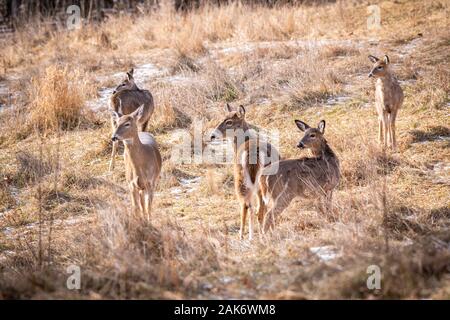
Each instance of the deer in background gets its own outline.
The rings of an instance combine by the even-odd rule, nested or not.
[[[138,131],[145,131],[149,120],[154,110],[154,102],[152,94],[147,90],[140,90],[135,83],[133,75],[135,69],[132,69],[126,73],[126,77],[123,82],[116,87],[110,99],[110,108],[116,113],[120,115],[125,115],[130,114],[136,110],[142,105],[144,106],[143,116],[142,116],[137,123]],[[113,142],[109,171],[114,170],[114,162],[118,147],[118,141]],[[111,120],[112,127],[112,131],[116,130],[114,116]]]
[[[159,178],[162,164],[162,160],[158,146],[152,135],[146,132],[139,132],[139,124],[143,123],[141,118],[145,117],[145,106],[141,105],[137,110],[127,115],[119,115],[116,111],[112,111],[112,116],[116,128],[112,135],[112,142],[123,141],[125,146],[125,151],[124,156],[126,179],[130,190],[132,205],[135,212],[139,211],[149,219],[150,215],[154,192]]]
[[[391,72],[389,66],[389,58],[386,54],[382,60],[369,54],[370,61],[374,63],[371,72],[369,73],[369,77],[377,78],[375,88],[375,106],[378,114],[379,124],[379,133],[378,135],[379,143],[385,146],[389,143],[393,150],[396,150],[395,124],[397,113],[401,106],[404,98],[403,92],[397,80]]]
[[[279,153],[272,145],[265,141],[262,141],[258,135],[250,131],[249,126],[245,119],[245,109],[242,105],[234,112],[228,103],[225,110],[227,113],[224,120],[217,126],[211,135],[211,140],[227,139],[233,141],[234,153],[234,175],[235,193],[240,205],[240,239],[243,239],[248,212],[251,207],[251,202],[255,192],[257,196],[257,213],[264,212],[261,208],[264,204],[259,188],[259,184],[258,180],[262,169],[267,165],[279,160]],[[250,211],[249,222],[249,241],[253,236],[253,215]],[[261,227],[263,220],[263,216],[257,215],[258,221]]]
[[[308,148],[311,152],[313,157],[306,157],[295,159],[281,160],[278,164],[278,170],[277,174],[267,175],[263,172],[271,167],[264,168],[260,181],[260,187],[263,198],[268,210],[266,214],[261,213],[264,217],[263,232],[265,232],[274,225],[274,221],[278,216],[290,203],[296,196],[314,198],[319,197],[325,200],[325,207],[328,212],[331,208],[332,194],[334,189],[339,183],[340,176],[339,161],[335,154],[328,144],[324,137],[325,123],[324,119],[320,122],[317,128],[312,128],[305,123],[299,120],[294,120],[297,126],[304,134],[297,147],[303,149]]]

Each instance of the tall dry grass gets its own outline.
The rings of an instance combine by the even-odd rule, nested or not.
[[[88,25],[77,31],[60,30],[46,34],[44,28],[32,34],[29,29],[18,32],[10,46],[2,47],[8,71],[36,75],[29,100],[47,112],[31,123],[50,133],[59,128],[75,129],[83,121],[83,100],[89,96],[89,85],[81,95],[77,86],[97,75],[109,74],[144,58],[163,65],[169,60],[176,78],[165,81],[152,78],[146,83],[154,95],[157,107],[149,128],[160,145],[166,163],[156,197],[151,225],[130,214],[124,171],[119,169],[112,176],[106,175],[109,156],[109,124],[84,130],[67,130],[40,140],[42,135],[33,135],[0,145],[0,263],[0,298],[7,298],[291,298],[368,298],[449,298],[449,289],[448,186],[434,180],[443,173],[434,169],[447,160],[445,112],[448,75],[441,66],[449,49],[445,41],[436,41],[433,49],[425,41],[412,56],[416,59],[404,67],[399,53],[419,30],[430,37],[427,41],[434,42],[432,30],[442,26],[448,5],[438,0],[432,8],[418,1],[393,3],[380,2],[385,18],[380,38],[394,36],[399,42],[382,42],[377,50],[391,50],[402,77],[418,81],[405,85],[406,99],[398,119],[400,150],[398,154],[384,153],[376,144],[376,115],[372,107],[373,85],[358,78],[370,67],[365,54],[374,47],[368,44],[295,47],[285,43],[247,51],[252,41],[323,37],[342,39],[371,36],[365,28],[366,5],[341,2],[314,7],[249,8],[235,4],[218,8],[205,7],[182,16],[169,11],[158,11],[146,16],[120,16],[97,26]],[[341,161],[341,182],[335,193],[332,217],[324,216],[313,199],[298,199],[281,215],[274,232],[265,239],[251,242],[238,241],[239,213],[234,194],[232,168],[220,165],[198,164],[173,164],[168,162],[173,144],[172,128],[193,128],[192,120],[199,118],[207,121],[206,128],[213,127],[223,115],[223,103],[246,104],[248,121],[257,127],[280,130],[282,155],[288,159],[307,155],[295,148],[301,135],[295,128],[292,119],[302,119],[313,125],[323,118],[327,121],[325,136]],[[71,264],[81,266],[83,287],[77,293],[66,289],[66,267]],[[383,271],[382,290],[369,291],[366,286],[367,266],[377,264]],[[21,127],[30,114],[26,99],[18,117],[1,115],[1,123]],[[330,246],[338,253],[335,259],[324,261],[310,248]],[[351,95],[352,100],[341,105],[327,106],[326,98],[341,94]],[[188,190],[181,184],[181,178],[201,177],[196,189]],[[56,61],[78,66],[76,72],[66,68],[47,67]],[[49,158],[37,156],[41,142]],[[74,107],[67,110],[61,107],[61,100]],[[231,49],[217,53],[216,46]],[[61,152],[59,161],[55,161],[59,144]]]
[[[78,126],[85,116],[87,112],[84,105],[87,98],[95,92],[84,79],[85,75],[75,70],[71,70],[67,67],[53,66],[49,66],[41,77],[32,79],[29,93],[30,101],[30,115],[28,125],[41,131],[55,131],[59,129],[72,129]]]

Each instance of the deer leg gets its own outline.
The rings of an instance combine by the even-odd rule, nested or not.
[[[379,123],[378,140],[380,145],[382,144],[383,138],[383,122],[382,117],[379,117]]]
[[[396,113],[391,113],[390,118],[390,126],[391,140],[391,144],[394,151],[396,150],[397,146],[396,140],[395,129]]]
[[[139,196],[139,191],[135,189],[135,187],[131,184],[130,183],[129,190],[130,188],[131,201],[132,205],[132,209],[135,215],[137,213],[139,209],[138,210]]]
[[[384,134],[383,136],[384,146],[387,147],[388,141],[388,133],[389,129],[388,122],[388,115],[385,113],[383,116],[383,128]]]
[[[137,200],[138,210],[141,216],[143,216],[144,212],[143,211],[143,197],[142,193],[144,193],[140,190],[137,190],[136,192],[137,196]]]
[[[243,233],[244,233],[247,216],[248,210],[248,206],[245,202],[241,204],[241,213],[240,218],[241,216],[240,233],[240,238],[242,241],[243,237]]]
[[[118,141],[114,141],[112,144],[112,150],[110,162],[109,169],[110,173],[114,168],[115,160],[116,153],[117,155],[118,143],[119,143]]]
[[[254,213],[255,213],[253,209],[250,209],[249,216],[249,240],[251,241],[253,238],[253,227]]]
[[[333,215],[332,204],[332,199],[333,191],[327,191],[325,195],[324,201],[325,203],[325,211],[328,216],[332,216]]]
[[[263,229],[263,233],[266,233],[269,229],[274,230],[275,220],[281,212],[283,212],[286,207],[288,206],[292,199],[290,196],[289,198],[281,199],[273,201],[274,199],[271,200],[272,204],[271,208],[264,217]]]
[[[257,213],[258,229],[260,233],[261,231],[262,225],[264,217],[265,209],[265,205],[263,200],[262,193],[259,191],[258,190],[257,197]]]
[[[145,198],[145,210],[147,217],[148,220],[150,220],[151,211],[151,207],[153,199],[153,189],[151,188],[147,190],[146,189]]]

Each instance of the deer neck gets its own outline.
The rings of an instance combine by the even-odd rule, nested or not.
[[[126,148],[127,152],[131,155],[132,159],[134,154],[139,154],[143,146],[139,138],[138,132],[136,130],[130,139],[128,139],[124,140],[125,150]]]
[[[235,152],[239,149],[239,147],[251,138],[250,135],[248,123],[244,122],[242,127],[239,131],[241,130],[242,130],[245,136],[244,135],[244,139],[239,139],[237,136],[237,134],[234,135],[233,140],[233,144]],[[238,132],[238,130],[236,130],[235,133]]]
[[[319,147],[314,148],[310,149],[310,151],[313,157],[321,159],[327,158],[327,159],[331,158],[335,158],[335,155],[333,151],[328,144],[327,141],[322,141],[322,142]]]
[[[388,71],[385,76],[379,79],[380,80],[379,83],[381,84],[383,88],[388,88],[392,87],[392,86],[396,81],[393,75]]]

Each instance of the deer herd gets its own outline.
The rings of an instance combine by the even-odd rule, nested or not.
[[[234,149],[234,180],[236,197],[240,206],[240,238],[243,239],[247,220],[249,229],[249,240],[253,237],[253,219],[257,218],[260,234],[265,234],[268,230],[273,229],[276,219],[295,197],[319,199],[326,213],[331,212],[333,191],[339,183],[340,173],[339,160],[325,138],[326,122],[322,119],[315,128],[302,121],[295,120],[296,127],[304,134],[296,147],[310,150],[310,156],[293,159],[282,159],[278,150],[268,142],[255,132],[251,130],[245,118],[246,110],[242,105],[235,110],[227,103],[225,110],[225,117],[212,132],[209,140],[230,140]],[[115,89],[110,99],[112,131],[112,151],[109,170],[113,171],[119,140],[124,143],[124,159],[126,180],[129,188],[133,210],[149,220],[154,193],[161,172],[162,160],[158,145],[153,136],[145,130],[155,108],[152,94],[147,90],[142,90],[136,86],[132,68],[126,75],[126,79]],[[375,93],[375,106],[378,114],[379,128],[378,140],[380,144],[396,150],[395,121],[404,97],[402,89],[389,68],[389,59],[386,54],[382,59],[369,55],[369,59],[374,64],[368,76],[376,78]],[[256,209],[252,207],[252,201],[256,199]],[[243,138],[237,132],[244,133]]]

